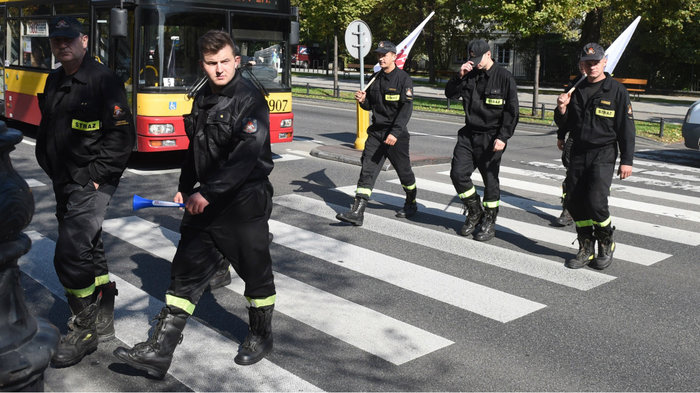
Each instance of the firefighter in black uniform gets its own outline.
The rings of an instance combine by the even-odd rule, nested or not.
[[[42,118],[37,132],[36,155],[39,164],[52,180],[55,195],[58,226],[54,263],[57,275],[64,288],[72,315],[68,323],[68,333],[61,340],[51,362],[54,367],[66,367],[79,362],[84,356],[97,348],[98,341],[114,337],[113,313],[116,290],[115,282],[110,282],[101,233],[106,209],[117,187],[134,145],[135,133],[123,83],[112,71],[86,54],[88,37],[82,33],[82,25],[73,17],[60,17],[51,21],[49,38],[52,52],[61,66],[49,74],[43,92],[38,95]]]
[[[594,42],[584,45],[579,63],[588,77],[571,93],[565,93],[558,96],[554,119],[559,127],[557,145],[560,150],[564,148],[567,131],[573,140],[566,182],[566,204],[576,225],[579,245],[579,251],[575,258],[566,261],[565,266],[571,268],[580,268],[587,265],[602,270],[610,265],[615,247],[608,203],[608,198],[619,147],[620,153],[619,175],[622,180],[631,176],[636,134],[629,94],[624,86],[604,71],[607,60],[602,47]],[[595,244],[598,240],[598,254],[595,256]]]
[[[473,40],[468,45],[469,60],[461,66],[459,73],[449,80],[445,89],[445,95],[452,99],[462,98],[466,125],[458,131],[458,140],[454,149],[450,176],[457,193],[465,206],[466,220],[460,231],[461,236],[469,236],[480,224],[480,229],[475,236],[476,240],[487,241],[495,237],[495,223],[500,202],[499,170],[501,158],[509,138],[513,135],[519,116],[517,86],[511,73],[494,62],[488,44],[483,40]],[[471,174],[478,168],[485,184],[483,205],[471,179]]]
[[[152,334],[146,342],[139,343],[130,349],[119,347],[113,353],[128,364],[158,378],[164,377],[172,361],[172,357],[188,318],[219,267],[222,256],[228,260],[245,283],[244,295],[249,303],[249,332],[234,360],[237,364],[246,365],[256,363],[272,350],[273,343],[271,321],[276,296],[268,238],[268,221],[271,213],[273,189],[268,177],[273,168],[269,131],[269,110],[265,98],[255,86],[236,71],[237,63],[232,38],[226,32],[211,30],[199,38],[200,63],[209,80],[207,85],[195,96],[192,113],[184,119],[190,143],[183,165],[175,202],[185,202],[185,213],[180,227],[181,237],[171,268],[171,282],[166,294],[166,305],[157,316],[158,322]]]
[[[350,211],[337,214],[336,219],[358,226],[362,225],[365,209],[380,171],[387,157],[396,171],[406,194],[404,206],[396,213],[396,217],[403,218],[413,217],[417,211],[415,177],[410,164],[409,147],[410,138],[407,125],[412,113],[413,88],[410,76],[396,65],[396,46],[388,41],[381,41],[375,50],[381,70],[373,76],[374,82],[367,91],[357,91],[354,96],[364,110],[372,110],[372,124],[367,130],[368,135],[361,159],[362,167],[353,204]]]

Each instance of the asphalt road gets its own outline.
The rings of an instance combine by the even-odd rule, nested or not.
[[[700,387],[699,278],[697,272],[700,237],[700,154],[677,146],[663,146],[639,138],[633,178],[613,183],[611,205],[618,246],[613,265],[605,271],[565,269],[562,262],[576,252],[574,229],[554,227],[552,222],[559,212],[559,190],[564,173],[552,128],[521,124],[509,144],[501,167],[502,205],[495,239],[485,244],[455,234],[464,218],[448,177],[449,163],[415,167],[418,187],[419,214],[407,221],[393,217],[404,197],[393,170],[381,172],[362,228],[336,222],[335,213],[349,207],[360,167],[310,155],[322,146],[350,146],[354,140],[354,110],[352,105],[297,99],[295,103],[295,142],[274,145],[275,167],[271,177],[276,192],[270,230],[276,237],[271,247],[278,293],[274,322],[275,348],[267,360],[250,367],[236,366],[231,359],[246,333],[247,313],[238,282],[203,296],[187,328],[168,375],[163,381],[152,380],[120,363],[110,352],[117,346],[145,340],[149,321],[162,305],[181,214],[177,209],[130,209],[133,194],[170,201],[176,190],[180,155],[134,156],[108,211],[104,237],[112,275],[118,282],[116,341],[101,343],[97,351],[72,368],[46,370],[46,388],[52,391],[687,391]],[[29,309],[64,330],[68,308],[50,262],[56,235],[53,197],[48,180],[35,163],[30,136],[11,155],[16,170],[31,183],[37,210],[27,230],[34,239],[32,251],[20,261]],[[449,159],[461,117],[415,113],[410,124],[412,153]]]

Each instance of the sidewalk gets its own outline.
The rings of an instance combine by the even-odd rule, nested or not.
[[[665,96],[644,94],[644,101],[631,100],[636,119],[657,122],[662,118],[667,122],[682,123],[690,104],[699,99],[689,96]],[[333,77],[322,74],[310,74],[302,76],[296,75],[292,76],[292,85],[297,86],[303,86],[327,88],[333,88]],[[444,99],[444,82],[442,87],[435,87],[418,84],[414,85],[414,96],[420,97]],[[558,92],[550,88],[542,88],[538,96],[538,107],[544,104],[547,110],[553,110],[555,106]],[[342,72],[339,76],[339,87],[341,91],[357,91],[360,87],[359,76],[358,72],[349,72],[350,78],[342,78]],[[532,86],[519,86],[518,98],[521,107],[532,106]],[[427,77],[419,77],[413,79],[427,82]],[[659,100],[658,102],[646,102],[650,99]]]

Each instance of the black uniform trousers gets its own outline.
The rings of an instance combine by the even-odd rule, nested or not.
[[[268,237],[269,229],[268,221],[271,216],[273,188],[269,181],[265,180],[247,184],[238,189],[230,202],[225,203],[221,206],[209,205],[202,214],[194,215],[185,212],[180,228],[181,236],[171,268],[171,281],[167,294],[190,301],[194,307],[199,300],[219,266],[221,255],[228,259],[236,272],[245,283],[244,296],[255,299],[275,296],[275,291]]]
[[[109,273],[102,240],[102,224],[111,198],[119,182],[101,184],[97,190],[91,180],[84,186],[74,183],[58,183],[53,186],[56,199],[56,214],[58,221],[58,237],[56,243],[54,259],[54,266],[59,280],[64,287],[75,295],[81,297],[89,295],[95,282],[95,278]]]
[[[358,189],[372,189],[387,157],[396,171],[402,185],[409,186],[415,184],[415,176],[411,167],[409,151],[409,144],[410,138],[407,134],[398,138],[395,144],[391,146],[384,143],[386,136],[386,132],[378,132],[370,127],[364,150],[361,157],[362,168],[357,185]]]
[[[604,222],[610,218],[608,202],[617,155],[617,149],[616,144],[584,150],[577,149],[575,142],[571,152],[570,161],[565,182],[567,187],[566,194],[567,207],[578,227],[590,226]]]
[[[470,132],[466,126],[458,131],[458,139],[453,152],[450,176],[454,187],[459,195],[475,187],[470,177],[478,167],[485,184],[483,202],[496,202],[500,200],[500,189],[499,174],[501,158],[505,150],[494,152],[493,147],[496,136],[496,132]]]

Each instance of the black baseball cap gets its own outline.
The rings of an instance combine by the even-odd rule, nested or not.
[[[57,18],[52,19],[51,23],[49,27],[49,37],[52,38],[57,37],[74,38],[78,37],[82,32],[82,24],[76,18],[68,16],[55,17]]]
[[[580,58],[580,61],[584,61],[591,60],[599,61],[605,57],[605,52],[603,48],[599,44],[595,43],[589,43],[583,46]]]
[[[379,41],[378,46],[375,50],[376,53],[384,54],[390,52],[396,53],[396,47],[392,42],[388,41]]]
[[[467,47],[468,57],[468,61],[472,61],[475,66],[480,63],[484,54],[490,51],[490,47],[486,41],[479,39],[474,40],[470,41]]]

